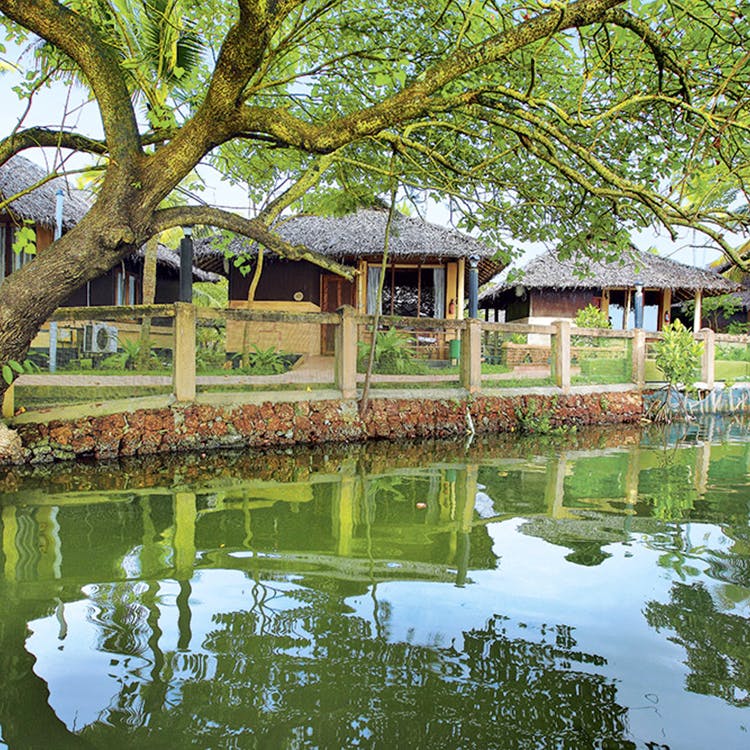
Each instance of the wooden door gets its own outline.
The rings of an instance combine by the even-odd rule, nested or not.
[[[344,305],[354,305],[354,292],[355,288],[353,283],[337,275],[330,274],[321,276],[321,308],[323,312],[334,312]],[[321,353],[325,355],[333,355],[335,348],[335,333],[336,325],[322,325],[321,340]]]

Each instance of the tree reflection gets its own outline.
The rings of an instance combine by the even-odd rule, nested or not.
[[[529,747],[541,744],[572,748],[597,746],[636,747],[628,739],[627,710],[616,702],[616,684],[596,672],[605,663],[601,657],[579,651],[569,627],[543,627],[533,636],[519,637],[505,617],[494,617],[481,628],[463,632],[461,638],[448,645],[421,645],[379,637],[376,623],[352,612],[346,599],[358,585],[328,579],[322,589],[300,588],[286,592],[286,602],[273,609],[267,604],[279,595],[272,580],[258,585],[250,610],[215,614],[215,627],[201,646],[212,667],[197,663],[198,671],[171,678],[161,709],[143,716],[138,726],[123,727],[116,700],[107,715],[83,733],[97,745],[103,745],[121,729],[126,729],[137,747],[152,747],[169,737],[171,746],[234,747],[494,747]],[[118,700],[132,706],[133,694],[124,688]],[[388,608],[382,607],[379,616],[388,619]],[[178,655],[170,654],[166,661],[179,662]]]
[[[697,693],[716,696],[735,706],[750,706],[750,622],[746,617],[720,611],[706,587],[701,583],[685,584],[676,582],[671,589],[669,603],[650,602],[646,607],[645,616],[649,624],[657,629],[669,629],[675,633],[673,640],[685,648],[687,655],[686,664],[690,671],[686,679],[686,689]]]

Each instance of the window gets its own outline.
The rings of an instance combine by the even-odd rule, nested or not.
[[[382,314],[409,317],[445,317],[445,268],[406,268],[392,267],[387,270],[382,296]],[[380,270],[377,266],[371,266],[368,270],[368,287],[367,310],[368,314],[374,313]]]
[[[2,248],[2,252],[0,252],[0,279],[13,272],[18,270],[27,263],[34,259],[35,255],[31,253],[21,252],[14,252],[12,246],[16,239],[16,228],[5,224],[7,225],[0,225],[0,248]],[[9,266],[6,263],[6,250],[10,261]]]

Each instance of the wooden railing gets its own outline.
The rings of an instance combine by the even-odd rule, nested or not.
[[[520,382],[512,379],[515,370],[520,370],[518,352],[526,352],[527,368],[544,370],[550,385],[566,393],[587,374],[586,384],[597,385],[597,369],[590,367],[592,357],[616,357],[621,368],[620,382],[642,388],[655,371],[650,359],[651,376],[647,377],[647,349],[662,335],[636,330],[584,329],[572,327],[570,321],[562,320],[550,325],[531,325],[512,323],[493,323],[472,319],[459,321],[384,316],[380,318],[380,328],[396,328],[409,332],[418,353],[454,364],[455,385],[472,394],[498,388],[502,377],[516,385]],[[346,399],[356,398],[358,385],[358,343],[371,335],[373,319],[347,306],[334,313],[288,313],[242,309],[212,309],[179,302],[172,305],[66,308],[58,310],[51,319],[61,326],[78,326],[95,321],[136,323],[146,317],[172,323],[172,390],[177,401],[188,402],[196,399],[196,333],[198,326],[208,321],[231,321],[249,324],[271,324],[271,331],[277,326],[308,326],[310,330],[323,325],[335,327],[335,349],[332,384]],[[750,353],[750,337],[719,335],[705,328],[695,335],[705,344],[699,381],[710,389],[716,380],[716,346],[742,345]],[[482,371],[484,365],[496,358],[505,358],[509,375],[492,378]],[[13,413],[13,392],[11,388],[3,406],[5,416]],[[406,386],[415,379],[405,375],[401,380]],[[744,362],[733,369],[743,372]],[[750,365],[748,361],[746,371],[750,381]]]

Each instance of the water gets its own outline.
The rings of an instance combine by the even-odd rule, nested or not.
[[[21,748],[422,748],[750,748],[750,432],[737,425],[711,424],[664,433],[627,430],[589,432],[546,444],[503,439],[471,445],[440,443],[179,457],[142,462],[7,470],[0,478],[2,548],[0,588],[0,747]]]

